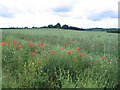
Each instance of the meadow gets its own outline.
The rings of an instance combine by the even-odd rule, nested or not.
[[[2,40],[1,44],[2,48],[2,88],[115,88],[118,83],[118,34],[114,33],[110,33],[95,31],[75,31],[73,30],[55,29],[5,29],[3,30],[2,31]]]

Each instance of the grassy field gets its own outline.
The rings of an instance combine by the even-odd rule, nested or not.
[[[2,79],[3,79],[2,83],[2,87],[5,88],[115,88],[118,83],[118,70],[117,66],[118,54],[118,34],[109,33],[96,31],[77,31],[58,29],[19,29],[7,30],[3,29],[2,32]]]

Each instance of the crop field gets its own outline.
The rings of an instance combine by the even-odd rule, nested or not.
[[[56,29],[3,29],[2,32],[2,40],[1,44],[2,50],[2,88],[115,88],[118,83],[118,34],[114,33],[110,33],[95,31],[76,31],[72,30]]]

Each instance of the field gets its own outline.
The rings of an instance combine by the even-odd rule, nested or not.
[[[118,34],[95,31],[76,31],[72,30],[54,29],[12,29],[8,30],[6,29],[2,30],[2,40],[1,44],[2,48],[2,88],[115,88],[118,83],[117,77],[118,79],[118,61],[117,63],[118,57]]]

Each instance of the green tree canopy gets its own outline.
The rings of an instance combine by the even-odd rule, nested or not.
[[[56,28],[61,28],[61,27],[60,23],[58,23],[53,27]]]
[[[68,29],[69,26],[65,24],[65,25],[62,26],[63,29]]]
[[[55,27],[51,24],[47,26],[49,27],[47,28],[53,28]]]

